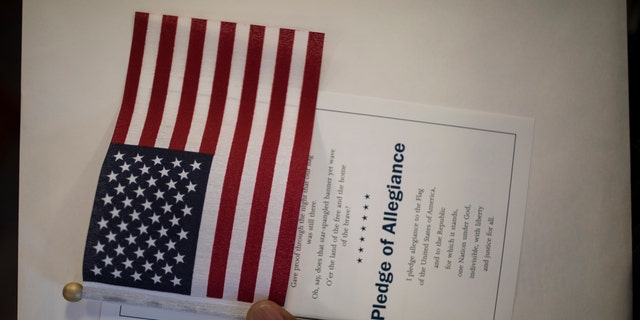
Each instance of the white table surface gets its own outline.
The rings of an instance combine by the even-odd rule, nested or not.
[[[513,319],[631,319],[631,237],[628,106],[625,1],[594,0],[513,1],[509,0],[469,1],[227,1],[202,0],[162,1],[24,0],[23,15],[22,108],[20,169],[19,300],[19,319],[95,319],[100,305],[94,302],[68,303],[61,298],[61,289],[68,281],[81,280],[81,265],[84,243],[97,177],[114,126],[123,91],[131,37],[133,14],[136,10],[315,30],[327,33],[320,86],[321,90],[533,117],[536,123],[525,226]]]

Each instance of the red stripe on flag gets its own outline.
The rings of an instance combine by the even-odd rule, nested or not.
[[[236,24],[228,22],[221,22],[220,28],[218,48],[216,57],[217,57],[210,101],[210,105],[200,148],[200,153],[214,154],[216,149],[220,132],[226,100],[233,52]]]
[[[294,30],[280,29],[278,45],[269,112],[267,123],[254,190],[246,241],[239,287],[238,300],[248,302],[253,302],[265,226],[274,171],[282,127],[291,63],[293,44],[295,34]]]
[[[176,121],[170,143],[169,149],[180,150],[184,150],[188,136],[193,116],[198,88],[206,29],[207,21],[202,19],[192,19],[191,24],[189,44],[181,94],[181,98]]]
[[[144,51],[149,15],[148,13],[136,12],[135,17],[133,34],[126,80],[122,104],[118,117],[112,139],[112,143],[124,144],[132,117],[137,95]]]
[[[305,66],[296,131],[289,171],[278,240],[269,295],[269,299],[284,306],[288,283],[298,220],[301,199],[311,142],[318,90],[324,38],[324,34],[320,33],[310,32],[308,42]]]
[[[250,29],[246,61],[238,115],[223,185],[211,259],[207,297],[222,298],[230,243],[234,220],[238,194],[248,143],[255,106],[259,77],[261,61],[265,27],[252,25]]]
[[[139,146],[154,147],[164,111],[172,62],[177,24],[178,18],[175,16],[163,15],[158,52],[156,63],[154,80],[147,115],[140,139]]]

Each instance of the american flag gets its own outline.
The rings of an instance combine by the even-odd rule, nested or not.
[[[283,304],[286,296],[300,203],[311,139],[318,87],[324,37],[321,33],[136,12],[130,58],[122,104],[112,139],[100,173],[85,249],[83,275],[85,283],[95,283],[195,296],[250,302],[267,298]]]

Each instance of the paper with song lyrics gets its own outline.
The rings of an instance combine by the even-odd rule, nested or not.
[[[531,119],[420,105],[403,102],[325,93],[320,92],[293,253],[285,307],[297,316],[322,319],[510,319],[513,306],[524,218],[533,127]],[[127,309],[130,314],[143,317],[146,311]]]

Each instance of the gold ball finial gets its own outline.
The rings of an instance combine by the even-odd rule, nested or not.
[[[76,302],[81,300],[82,299],[82,295],[83,287],[80,283],[75,282],[71,282],[67,284],[64,287],[62,292],[64,299],[70,302]]]

